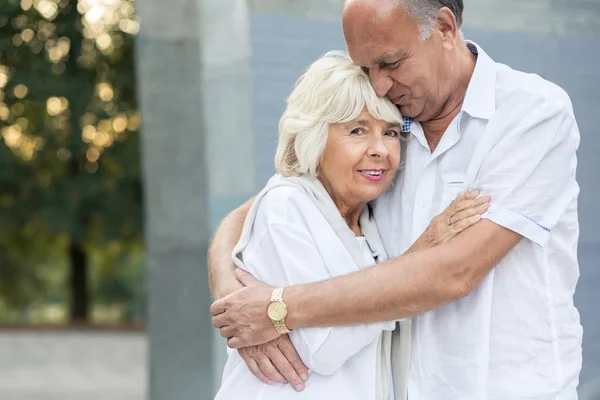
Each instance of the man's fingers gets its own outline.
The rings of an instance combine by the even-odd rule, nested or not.
[[[254,353],[254,358],[263,374],[269,379],[275,382],[283,383],[287,382],[286,378],[281,374],[273,364],[271,359],[265,354],[261,352]]]
[[[223,338],[228,339],[234,336],[235,333],[232,327],[228,326],[225,326],[219,329],[220,334]]]
[[[211,315],[215,316],[224,313],[226,310],[224,299],[221,299],[216,301],[211,305],[210,309]]]
[[[245,287],[250,286],[258,283],[259,281],[254,278],[250,273],[239,268],[236,268],[235,272],[237,280],[238,279]]]
[[[228,325],[229,321],[225,314],[224,313],[216,316],[212,317],[212,324],[215,328],[219,329],[223,327],[224,326]]]
[[[244,360],[249,369],[252,373],[254,375],[265,384],[271,385],[277,382],[270,379],[262,372],[257,363],[253,358],[248,356],[240,350],[240,355]]]
[[[245,343],[238,337],[235,337],[235,336],[228,339],[227,342],[228,347],[232,349],[238,349],[244,347],[245,347]]]
[[[285,357],[290,362],[292,366],[300,377],[305,381],[308,379],[308,369],[301,359],[291,341],[288,335],[283,335],[278,344],[279,348]]]

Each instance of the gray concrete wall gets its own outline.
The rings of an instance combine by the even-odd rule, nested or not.
[[[584,370],[581,377],[582,383],[600,377],[600,319],[597,311],[600,299],[600,215],[596,207],[600,193],[600,179],[593,176],[600,168],[600,138],[595,117],[600,109],[600,36],[586,35],[552,36],[529,33],[499,33],[472,27],[464,29],[466,36],[481,45],[495,60],[527,72],[534,72],[562,86],[571,95],[582,138],[579,154],[579,179],[581,187],[580,206],[581,237],[580,254],[581,277],[576,299],[584,328]],[[253,109],[259,180],[262,185],[273,172],[273,158],[277,133],[277,121],[284,109],[284,101],[296,80],[307,65],[329,49],[345,49],[339,21],[326,16],[321,19],[282,14],[280,9],[274,13],[254,12],[252,20],[253,70],[254,103]],[[557,3],[563,9],[565,1],[529,1],[531,7]],[[294,13],[303,15],[300,4],[307,4],[311,1],[295,1]],[[531,30],[538,29],[539,17],[529,17]],[[568,0],[583,10],[591,2]],[[256,0],[254,6],[268,2]],[[472,1],[473,8],[482,1]],[[500,0],[488,3],[500,4]],[[282,7],[289,2],[282,1]]]
[[[600,32],[600,2],[592,0],[466,0],[464,28],[480,28],[493,31],[556,34],[586,34]],[[342,0],[248,0],[254,12],[278,13],[322,20],[338,20],[340,15]]]

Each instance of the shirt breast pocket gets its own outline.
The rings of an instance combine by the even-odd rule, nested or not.
[[[442,174],[442,183],[443,187],[442,196],[442,202],[440,206],[440,211],[441,211],[448,207],[450,203],[454,200],[460,195],[466,192],[465,177],[466,179],[465,173],[458,173],[455,172],[451,173]]]

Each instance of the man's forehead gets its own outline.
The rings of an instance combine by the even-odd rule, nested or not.
[[[409,52],[410,44],[392,40],[383,40],[353,40],[347,42],[347,47],[350,58],[358,65],[365,67],[373,67],[382,64],[393,63],[405,57]]]
[[[396,0],[344,0],[342,4],[344,11],[346,8],[353,7],[369,8],[377,11],[384,12],[389,11],[390,9],[399,5],[399,2]]]
[[[363,14],[347,15],[343,21],[343,29],[349,54],[354,62],[363,66],[370,66],[407,53],[409,49],[416,45],[419,40],[419,27],[404,11],[395,6],[395,10],[391,14],[372,17]],[[353,3],[372,0],[349,0]]]

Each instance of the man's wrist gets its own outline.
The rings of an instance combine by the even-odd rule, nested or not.
[[[308,315],[306,307],[302,307],[298,301],[300,298],[302,291],[301,286],[293,286],[285,288],[285,301],[288,311],[286,318],[286,327],[292,331],[299,328],[308,327]]]

